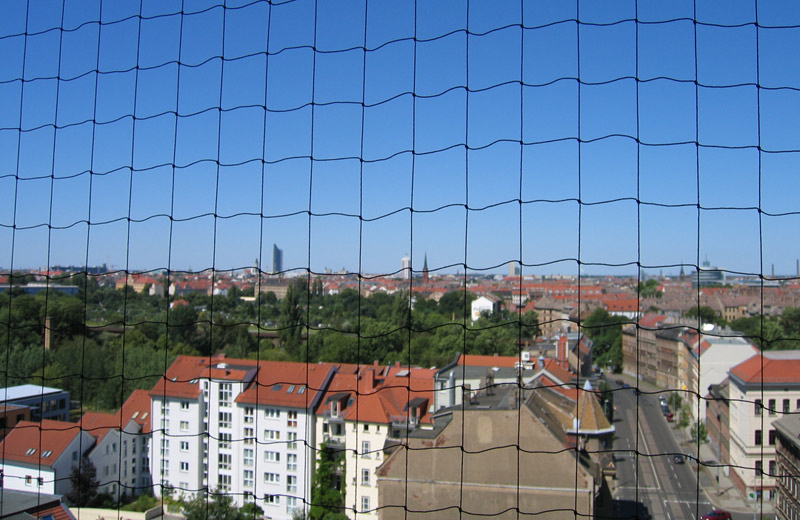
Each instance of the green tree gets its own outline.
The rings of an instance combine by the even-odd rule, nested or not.
[[[278,323],[280,329],[279,334],[281,343],[293,359],[302,360],[299,351],[302,336],[303,310],[299,301],[301,296],[295,284],[290,284],[281,306],[281,312]]]
[[[343,484],[345,480],[344,469],[344,459],[341,455],[341,451],[323,442],[318,453],[316,470],[312,485],[312,506],[307,517],[313,520],[346,520],[348,516],[344,513],[345,503],[345,489]]]
[[[235,507],[233,501],[233,497],[220,491],[209,494],[203,493],[198,493],[193,499],[184,502],[182,507],[183,513],[187,520],[245,520],[250,517],[245,516],[241,510]]]
[[[697,318],[699,317],[701,324],[709,323],[714,324],[722,324],[724,321],[718,315],[714,309],[708,306],[693,306],[684,313],[684,316],[688,318]]]
[[[704,443],[708,441],[707,429],[704,422],[698,421],[692,425],[691,430],[691,437],[693,442],[697,442]]]
[[[622,364],[622,324],[628,320],[621,316],[611,316],[604,308],[598,308],[581,323],[582,331],[593,341],[593,358],[595,363],[600,366],[611,366],[615,372],[621,370]]]
[[[85,457],[83,457],[79,466],[73,466],[69,477],[71,485],[71,489],[65,496],[70,505],[74,507],[85,507],[90,504],[97,494],[99,483],[96,477],[96,469],[89,459]]]

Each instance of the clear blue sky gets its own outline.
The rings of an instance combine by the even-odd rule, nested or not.
[[[59,1],[2,1],[0,20],[0,267],[29,268],[87,262],[125,269],[249,267],[258,256],[269,269],[273,242],[284,250],[284,268],[306,268],[328,268],[374,273],[398,271],[401,257],[410,253],[418,270],[426,253],[432,269],[460,263],[481,269],[521,258],[527,264],[557,263],[524,269],[530,274],[576,273],[579,248],[581,262],[659,266],[708,260],[730,270],[752,272],[791,274],[800,255],[800,215],[768,216],[798,211],[800,153],[761,153],[753,149],[699,148],[695,145],[756,146],[772,152],[800,149],[800,72],[796,59],[800,29],[767,27],[800,25],[800,7],[792,1],[759,3],[758,54],[753,1],[697,1],[696,44],[692,2],[523,2],[471,1],[468,38],[466,1],[418,1],[415,25],[414,2],[368,2],[364,58],[365,1],[318,2],[299,0],[271,6],[262,2],[188,2],[181,20],[179,2],[151,0],[136,2],[93,2]],[[585,267],[585,273],[635,274],[635,267]]]

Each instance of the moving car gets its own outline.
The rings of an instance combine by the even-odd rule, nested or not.
[[[724,510],[719,509],[715,509],[701,517],[701,520],[731,520],[731,514]]]
[[[673,458],[673,462],[676,464],[684,464],[684,459],[683,455],[679,454],[675,454]]]

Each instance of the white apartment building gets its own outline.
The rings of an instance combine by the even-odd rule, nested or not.
[[[151,468],[157,496],[167,492],[188,497],[206,490],[230,493],[239,507],[250,500],[260,506],[270,519],[291,519],[296,510],[307,510],[310,502],[315,459],[315,417],[313,413],[322,394],[317,390],[326,387],[334,372],[332,365],[231,360],[219,355],[212,358],[181,356],[168,368],[166,376],[150,391],[152,416]]]
[[[692,347],[689,388],[702,396],[707,394],[710,386],[719,384],[728,376],[728,372],[733,368],[758,353],[758,349],[746,339],[736,335],[724,336],[718,336],[698,334]],[[699,399],[699,415],[694,417],[698,410],[696,403],[692,403],[689,410],[695,420],[704,420],[706,416],[706,403],[705,399]],[[717,329],[714,333],[722,334],[726,331]]]
[[[432,427],[433,381],[435,370],[394,366],[366,366],[340,365],[317,410],[317,429],[318,449],[324,441],[334,447],[340,448],[345,459],[345,504],[347,517],[367,520],[379,518],[379,507],[377,469],[385,460],[384,449],[403,442],[408,432],[418,428]]]
[[[96,438],[96,442],[87,455],[89,461],[95,466],[97,479],[99,483],[98,492],[107,493],[116,499],[124,495],[131,497],[152,489],[152,480],[150,474],[149,448],[150,442],[150,398],[146,390],[135,390],[116,414],[88,412],[81,417],[80,428]]]
[[[776,433],[772,423],[783,416],[800,408],[800,350],[787,351],[769,351],[756,355],[732,368],[729,377],[729,399],[730,413],[729,417],[731,479],[745,496],[754,493],[766,500],[774,498],[775,491],[776,457]]]

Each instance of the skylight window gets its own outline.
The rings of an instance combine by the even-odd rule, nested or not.
[[[132,419],[136,419],[139,413],[139,411],[135,411],[132,415]]]
[[[293,393],[295,389],[295,385],[290,385],[287,390],[287,393],[291,394],[292,393]]]
[[[43,454],[42,456],[45,458],[46,458],[52,455],[52,451],[50,450],[46,450]]]
[[[31,448],[27,450],[26,455],[30,456],[31,455],[35,454],[37,450],[35,448]]]
[[[282,385],[281,384],[277,384],[272,387],[273,392],[274,391],[280,391],[282,389]]]
[[[302,385],[298,388],[297,393],[298,394],[304,394],[306,389],[306,386]]]
[[[145,412],[141,415],[141,419],[143,420],[147,419],[146,418],[149,414],[149,412]]]

